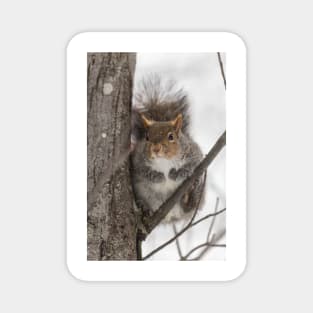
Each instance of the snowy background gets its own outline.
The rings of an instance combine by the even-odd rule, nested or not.
[[[144,76],[151,73],[156,73],[165,79],[176,80],[179,87],[183,87],[187,91],[191,106],[191,132],[195,140],[201,147],[203,154],[207,153],[225,129],[226,125],[225,116],[225,90],[220,70],[217,53],[193,53],[189,54],[181,53],[165,53],[161,54],[151,53],[137,53],[135,84]],[[205,196],[205,204],[202,210],[197,215],[196,220],[206,214],[214,212],[217,200],[219,197],[218,210],[222,209],[226,206],[225,183],[225,148],[217,157],[208,169]],[[208,219],[189,230],[181,236],[179,241],[184,255],[196,246],[205,242],[212,219]],[[172,225],[160,225],[151,233],[143,244],[143,256],[174,236]],[[178,260],[179,258],[175,242],[168,246],[153,256],[148,260]],[[211,247],[202,260],[225,260],[226,248],[218,247]],[[225,212],[216,217],[212,234],[218,237],[225,229]],[[225,72],[226,70],[226,62],[225,55],[221,53]],[[227,243],[224,235],[217,243]],[[183,222],[176,225],[178,230],[183,227]],[[195,252],[191,257],[196,257],[201,249]]]

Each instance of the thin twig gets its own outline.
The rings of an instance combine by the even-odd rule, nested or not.
[[[210,249],[210,245],[211,245],[217,242],[225,235],[226,231],[224,228],[223,230],[217,237],[216,235],[212,238],[211,242],[207,242],[208,246],[203,249],[198,256],[192,259],[188,259],[191,260],[200,260],[208,251]],[[226,248],[226,243],[225,246]]]
[[[177,236],[176,240],[175,240],[178,253],[179,257],[182,258],[183,256],[179,241],[179,239]],[[178,232],[177,231],[175,223],[173,223],[173,228],[175,236],[176,236]]]
[[[180,256],[180,260],[187,260],[189,255],[193,253],[196,250],[204,246],[208,249],[210,244],[209,239],[210,236],[215,222],[216,216],[217,215],[214,215],[209,227],[209,229],[206,242],[205,243],[200,245],[200,247],[198,246],[195,248],[191,250],[184,256]],[[218,208],[219,203],[219,199],[217,196],[215,206],[214,213],[216,213]]]
[[[191,220],[186,226],[173,237],[154,250],[144,257],[143,256],[143,260],[147,259],[153,255],[157,252],[164,248],[168,245],[172,243],[174,241],[189,229],[196,225],[204,220],[214,216],[220,214],[226,210],[226,208],[224,208],[224,209],[208,215],[203,218],[200,219],[193,223],[192,222],[194,217],[197,212],[197,210],[196,209],[192,219]]]
[[[224,68],[220,52],[217,52],[219,62],[221,73],[223,78],[224,84],[225,90],[226,88],[226,79],[225,75]]]
[[[218,211],[215,213],[211,213],[203,217],[191,224],[191,228],[192,227],[196,225],[204,220],[208,219],[209,218],[213,217],[227,210],[226,209],[225,207],[224,209],[222,209]]]
[[[210,238],[213,228],[216,218],[216,216],[214,216],[210,224],[207,236],[207,242],[211,241],[210,240]],[[217,197],[215,206],[214,213],[217,212],[219,204],[219,198]]]
[[[196,247],[191,250],[183,257],[182,256],[180,260],[188,260],[188,257],[195,251],[203,247],[205,247],[197,257],[192,260],[194,260],[199,259],[197,260],[201,259],[210,248],[215,246],[214,242],[218,241],[214,235],[212,237],[210,241],[210,239],[214,224],[216,219],[216,215],[214,215],[208,231],[207,238],[206,242]],[[218,208],[219,202],[219,198],[217,198],[216,201],[214,213],[216,213]],[[199,222],[204,220],[204,219],[210,215],[210,214],[199,220]]]
[[[190,250],[183,258],[180,259],[183,260],[190,260],[187,258],[197,250],[203,247],[221,247],[225,248],[226,246],[226,244],[216,244],[212,243],[212,244],[208,242],[206,242],[204,243],[199,245]],[[196,258],[192,260],[198,259]]]

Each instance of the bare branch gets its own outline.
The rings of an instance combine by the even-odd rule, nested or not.
[[[224,131],[210,151],[206,156],[195,169],[193,173],[188,177],[182,183],[176,190],[160,207],[151,217],[144,220],[144,224],[146,228],[147,233],[151,233],[151,232],[166,216],[174,206],[184,194],[192,185],[196,179],[200,177],[206,169],[213,161],[226,144],[226,131]]]
[[[212,243],[208,241],[211,236],[211,234],[216,218],[216,215],[214,215],[209,227],[209,229],[206,242],[195,247],[188,252],[185,256],[181,256],[180,259],[181,261],[188,260],[188,257],[195,251],[203,247],[207,248],[208,250],[210,246],[217,246],[217,245],[213,243],[213,238],[212,239]],[[218,208],[219,203],[219,199],[217,196],[215,206],[214,213],[216,213]],[[212,236],[213,237],[214,237],[214,235]],[[218,246],[220,246],[219,244]]]
[[[216,218],[216,216],[214,216],[210,224],[207,236],[207,242],[211,241],[210,240],[211,235],[213,228]],[[219,198],[217,197],[215,206],[214,213],[217,212],[219,204]]]
[[[220,209],[222,210],[215,212],[217,213],[212,213],[205,216],[201,218],[195,222],[191,224],[192,227],[203,221],[207,219],[215,216],[227,210],[226,209],[225,207],[224,209]]]
[[[213,242],[216,242],[216,238],[214,233],[211,237],[211,234],[215,223],[216,217],[217,216],[214,216],[210,224],[210,225],[207,236],[206,245],[205,249],[202,250],[201,253],[194,259],[198,260],[202,258],[210,248],[210,247],[214,246]],[[219,200],[219,198],[217,198],[216,202],[215,211],[213,212],[216,212],[218,208]],[[225,246],[226,248],[226,245]]]
[[[203,247],[206,247],[202,251],[198,256],[199,259],[203,256],[210,247],[216,247],[214,246],[223,247],[227,245],[216,245],[214,242],[218,241],[214,239],[214,233],[212,237],[210,241],[210,239],[211,235],[217,215],[214,215],[209,227],[207,238],[206,242],[197,246],[189,251],[186,255],[180,258],[180,260],[188,260],[188,257],[194,252],[199,249]],[[215,213],[216,213],[218,208],[219,202],[219,198],[217,198],[216,201],[214,212]],[[210,216],[210,215],[211,214],[207,215],[198,221],[194,223],[194,225],[206,219]]]
[[[216,244],[207,242],[202,244],[201,244],[195,247],[188,252],[185,256],[181,258],[182,261],[191,260],[198,260],[198,257],[193,259],[188,259],[189,256],[199,249],[201,249],[203,247],[207,248],[212,247],[220,247],[225,248],[226,246],[226,244]]]
[[[223,78],[224,84],[225,90],[226,88],[226,79],[225,75],[224,68],[220,52],[217,52],[219,62],[221,73]]]
[[[178,252],[179,258],[182,258],[183,256],[179,241],[179,240],[178,236],[175,241],[176,243],[177,250]],[[178,232],[177,231],[175,223],[173,223],[173,228],[175,236],[176,236]]]
[[[180,231],[173,237],[157,248],[155,249],[142,259],[145,260],[147,259],[165,247],[170,244],[174,241],[189,229],[208,218],[218,215],[226,211],[226,208],[225,208],[221,210],[211,214],[207,215],[203,218],[200,219],[193,223],[194,222],[192,222],[197,212],[197,209],[196,209],[192,218],[188,224]]]
[[[214,244],[217,242],[225,235],[226,231],[224,228],[223,231],[216,236],[216,235],[212,238],[211,242],[206,242],[207,246],[202,250],[198,256],[192,259],[188,259],[191,260],[199,260],[207,253],[210,248],[210,247],[214,247]],[[226,247],[226,244],[223,246]]]

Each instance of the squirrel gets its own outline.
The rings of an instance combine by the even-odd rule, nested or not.
[[[182,89],[177,89],[176,83],[163,81],[159,76],[155,75],[143,79],[134,93],[134,103],[132,113],[132,133],[136,141],[135,146],[131,154],[131,172],[136,202],[138,207],[146,214],[152,215],[161,205],[194,170],[203,157],[199,146],[192,138],[189,132],[190,117],[189,110],[189,104],[186,92]],[[202,175],[192,186],[166,216],[162,223],[169,223],[181,220],[191,215],[202,200],[204,178]]]

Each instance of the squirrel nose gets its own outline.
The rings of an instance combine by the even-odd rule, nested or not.
[[[161,144],[155,144],[152,149],[153,151],[153,152],[157,153],[160,152],[161,148]]]

